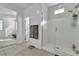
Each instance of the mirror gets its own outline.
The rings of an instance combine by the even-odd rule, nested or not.
[[[10,39],[13,38],[11,39],[16,39],[16,35],[17,25],[16,17],[17,13],[14,11],[10,9],[2,7],[0,7],[0,39],[8,39],[6,38]]]

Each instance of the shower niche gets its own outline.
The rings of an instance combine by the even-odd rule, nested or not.
[[[38,25],[30,25],[30,38],[38,39],[38,35],[39,33],[38,29]]]

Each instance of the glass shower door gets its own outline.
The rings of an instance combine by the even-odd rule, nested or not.
[[[77,14],[78,15],[79,15],[79,9],[74,9],[74,8],[76,4],[60,4],[62,7],[63,5],[64,12],[63,10],[61,14],[59,11],[56,11],[56,14],[55,11],[56,10],[60,9],[59,10],[62,8],[59,9],[59,5],[58,6],[54,6],[53,8],[53,6],[48,8],[48,19],[46,20],[47,22],[43,27],[43,45],[44,49],[52,53],[56,52],[54,53],[61,55],[77,55],[75,51],[73,51],[73,43],[77,48],[75,49],[79,50],[79,43],[78,45],[79,41],[79,16],[77,16],[75,19],[75,16],[73,16],[76,12]],[[67,11],[72,10],[75,12],[72,13]]]

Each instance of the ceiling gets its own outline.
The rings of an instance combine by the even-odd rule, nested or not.
[[[60,3],[47,3],[47,5],[46,3],[47,7],[53,6],[58,4]]]
[[[0,3],[1,8],[2,7],[5,7],[16,11],[20,11],[24,9],[25,8],[26,8],[32,4],[33,3]]]
[[[0,6],[2,6],[16,11],[21,11],[25,8],[29,7],[31,5],[35,3],[0,3]],[[47,3],[47,7],[48,6],[59,4],[58,3],[54,4],[56,3]]]

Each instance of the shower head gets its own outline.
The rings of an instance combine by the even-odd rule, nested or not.
[[[79,8],[79,4],[74,7],[75,8]]]
[[[73,13],[72,17],[77,17],[78,15]]]

